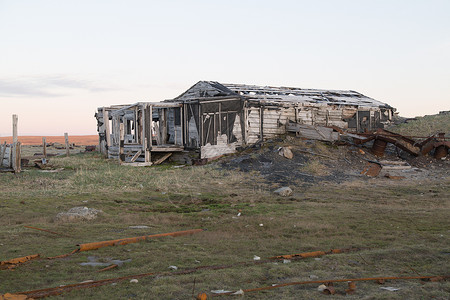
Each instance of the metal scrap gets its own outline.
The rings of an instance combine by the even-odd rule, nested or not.
[[[366,166],[361,173],[362,174],[367,176],[374,177],[378,176],[382,168],[380,164],[376,162],[368,162]]]
[[[12,260],[2,261],[0,263],[0,269],[13,269],[18,266],[18,265],[26,262],[30,260],[36,259],[40,257],[40,254],[33,254],[35,255],[30,255],[28,256],[11,259]]]
[[[321,280],[309,281],[294,282],[279,284],[257,288],[249,289],[244,289],[243,291],[244,293],[255,292],[283,287],[296,285],[317,284],[328,284],[327,289],[331,286],[330,283],[342,282],[369,281],[392,280],[407,280],[418,279],[432,281],[436,280],[437,277],[441,280],[446,280],[450,278],[450,275],[446,275],[444,276],[415,276],[393,277],[382,277],[362,278],[340,279]],[[236,292],[234,291],[230,292],[220,294],[222,295],[231,295]]]
[[[219,270],[241,266],[245,266],[269,263],[273,263],[273,257],[272,259],[243,262],[239,262],[231,265],[223,265],[201,266],[187,269],[168,272],[155,272],[131,275],[122,277],[80,283],[56,287],[22,292],[16,293],[19,294],[26,295],[32,298],[40,298],[57,295],[77,289],[92,288],[122,281],[124,280],[140,278],[152,276],[169,276],[190,274],[202,270]],[[325,254],[340,253],[357,249],[334,249],[327,252]],[[103,271],[108,269],[109,267],[98,271]],[[316,252],[308,252],[312,254]],[[279,259],[283,259],[282,255]],[[283,256],[289,256],[288,254]]]
[[[83,244],[79,244],[79,252],[98,249],[104,247],[120,245],[124,245],[132,243],[135,243],[149,239],[170,236],[174,237],[186,235],[190,235],[204,231],[201,229],[193,229],[191,230],[179,231],[175,232],[159,234],[150,235],[128,238],[120,239],[107,241],[97,242]]]

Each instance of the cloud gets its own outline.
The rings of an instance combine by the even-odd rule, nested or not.
[[[43,76],[30,76],[10,78],[0,78],[0,97],[57,97],[66,96],[72,94],[74,90],[92,92],[92,93],[116,90],[118,89],[116,87],[112,88],[106,87],[97,83],[97,82],[91,80],[79,79],[63,75],[47,75]]]

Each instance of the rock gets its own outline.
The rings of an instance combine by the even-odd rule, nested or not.
[[[238,291],[237,291],[231,295],[244,295],[244,291],[241,289]]]
[[[132,279],[131,278],[130,283],[138,283],[138,280],[136,279]]]
[[[322,292],[327,288],[326,285],[322,284],[323,285],[318,286],[317,290],[320,292]]]
[[[314,275],[309,275],[309,278],[312,280],[318,279],[318,276]]]
[[[178,267],[173,265],[168,267],[170,268],[168,269],[177,270],[178,268]]]
[[[281,196],[285,197],[291,195],[293,191],[292,190],[291,188],[287,187],[282,187],[274,191],[274,193],[279,194]]]
[[[259,260],[262,259],[258,256],[254,255],[254,258],[252,258],[256,261],[257,260]]]
[[[71,222],[89,220],[95,219],[99,213],[103,213],[101,212],[103,211],[95,209],[86,207],[74,207],[65,212],[58,213],[56,216],[56,220],[62,222]]]
[[[288,159],[292,159],[293,158],[293,154],[290,148],[288,147],[281,147],[281,148],[278,153],[279,153],[279,155],[284,157]]]

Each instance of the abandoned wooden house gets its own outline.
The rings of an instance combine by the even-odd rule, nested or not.
[[[353,91],[319,90],[284,87],[274,87],[232,84],[223,84],[211,81],[200,81],[176,98],[155,103],[141,102],[130,105],[122,105],[98,108],[97,116],[100,148],[108,157],[119,158],[124,162],[142,162],[150,165],[152,161],[152,153],[173,153],[185,151],[197,151],[200,158],[210,158],[233,152],[238,148],[253,144],[301,128],[330,127],[335,126],[352,132],[362,132],[383,128],[392,121],[395,109],[388,105]],[[331,131],[319,134],[331,134]]]

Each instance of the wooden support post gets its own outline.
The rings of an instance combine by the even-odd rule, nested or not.
[[[222,133],[222,119],[221,108],[222,104],[220,101],[218,105],[219,106],[218,117],[219,115],[218,126],[219,127],[218,134],[221,135]],[[227,133],[228,135],[228,132]]]
[[[121,122],[119,127],[120,129],[120,134],[119,151],[119,161],[122,162],[120,163],[125,162],[124,143],[124,124],[122,123]]]
[[[14,114],[12,117],[13,135],[13,145],[12,160],[11,164],[15,173],[19,173],[21,170],[21,146],[19,141],[18,143],[18,116]]]
[[[19,142],[17,142],[13,144],[13,158],[12,165],[15,173],[20,173],[21,171],[21,143]]]
[[[46,141],[46,137],[44,137],[42,138],[43,148],[43,152],[44,158],[47,158],[47,148],[46,148],[47,146]]]
[[[68,133],[64,133],[65,141],[66,156],[68,157],[70,155],[69,142]]]
[[[18,116],[14,114],[12,117],[13,135],[13,143],[17,143],[18,141]]]
[[[145,145],[146,145],[145,152],[145,161],[146,163],[151,162],[151,152],[153,136],[153,117],[152,119],[153,113],[153,109],[152,105],[148,105],[149,118],[148,123],[147,130],[149,131],[146,138]]]
[[[111,132],[109,118],[109,114],[105,107],[104,109],[103,107],[103,119],[105,131],[106,143],[107,147],[110,147],[111,145]]]
[[[0,169],[2,166],[3,162],[6,151],[6,144],[7,146],[6,140],[3,145],[2,152],[1,151],[0,165]]]
[[[264,140],[264,130],[263,126],[264,118],[264,106],[261,106],[260,109],[260,141],[263,142]]]

